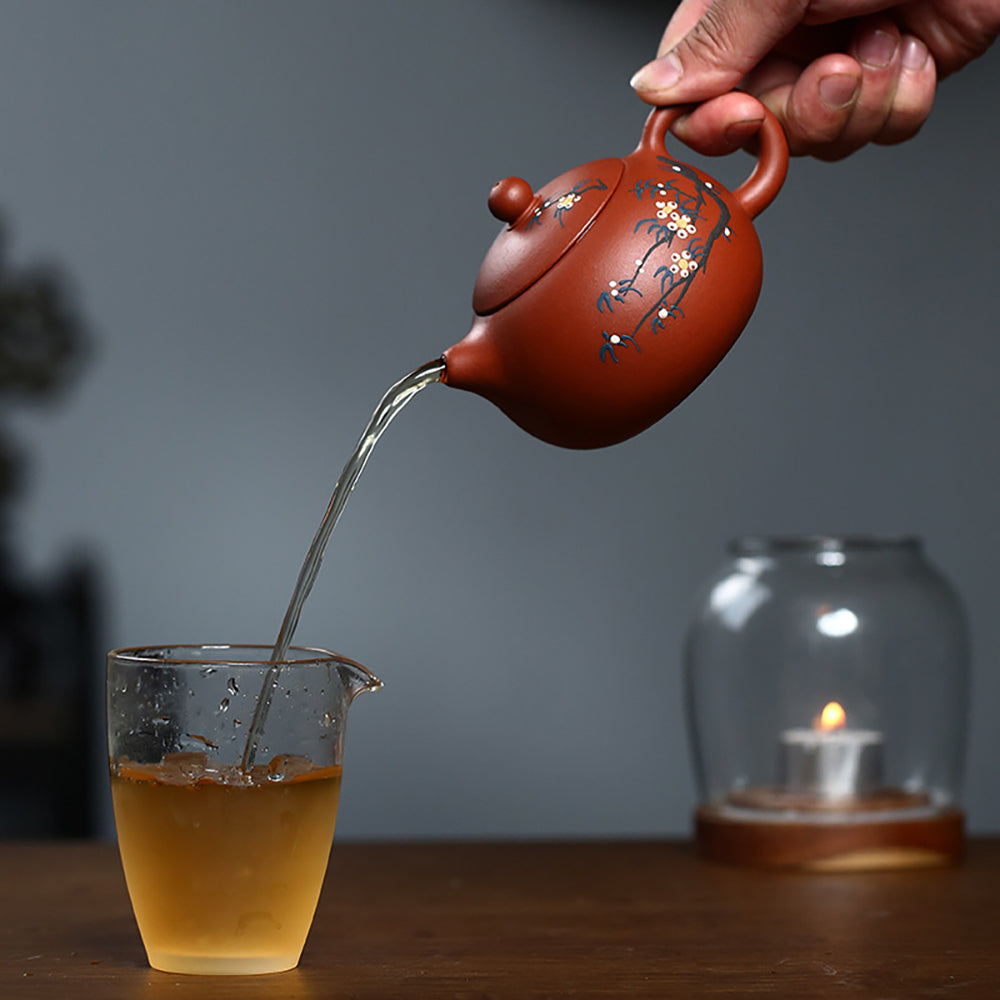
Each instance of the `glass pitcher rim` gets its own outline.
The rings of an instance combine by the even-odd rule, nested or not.
[[[128,646],[112,649],[107,654],[107,659],[126,664],[140,666],[196,667],[201,668],[224,665],[228,669],[251,668],[260,669],[274,666],[291,667],[326,664],[332,662],[355,669],[375,685],[381,686],[381,682],[372,671],[357,661],[342,654],[320,647],[296,645],[290,646],[284,659],[275,660],[266,655],[254,659],[247,656],[245,651],[256,651],[268,654],[274,649],[271,645],[248,643],[163,643]],[[200,658],[190,654],[193,650],[220,654],[216,656]],[[293,658],[288,656],[292,653],[306,654]],[[166,655],[151,655],[158,652]]]
[[[884,535],[858,533],[830,534],[814,533],[798,535],[778,535],[754,534],[739,536],[730,540],[727,547],[731,554],[748,556],[780,553],[857,552],[921,551],[923,544],[922,537],[912,534]]]

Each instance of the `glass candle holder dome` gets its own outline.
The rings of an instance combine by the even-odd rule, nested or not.
[[[719,860],[822,868],[908,866],[952,861],[961,855],[964,820],[959,804],[967,721],[969,641],[964,612],[954,590],[925,557],[919,538],[819,537],[743,538],[730,543],[727,563],[709,583],[685,640],[685,683],[689,732],[701,803],[696,814],[696,834],[701,853]]]

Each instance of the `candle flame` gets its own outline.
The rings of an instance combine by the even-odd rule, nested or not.
[[[814,725],[819,730],[826,732],[843,727],[846,723],[846,713],[842,706],[837,702],[830,702],[823,708]]]

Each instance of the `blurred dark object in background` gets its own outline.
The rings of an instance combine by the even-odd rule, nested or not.
[[[46,580],[33,580],[21,571],[10,541],[10,506],[22,483],[23,458],[0,427],[0,762],[0,838],[77,837],[90,835],[94,828],[92,742],[99,710],[92,673],[100,660],[98,585],[95,566],[86,557],[72,557]],[[66,280],[51,268],[16,271],[9,269],[0,232],[0,413],[8,413],[13,401],[52,401],[73,377],[83,354],[83,328],[74,311]]]
[[[4,553],[0,591],[0,838],[83,837],[93,834],[93,787],[91,747],[98,707],[90,678],[101,657],[96,632],[97,592],[94,567],[85,560],[73,560],[47,581],[28,581],[12,576]]]

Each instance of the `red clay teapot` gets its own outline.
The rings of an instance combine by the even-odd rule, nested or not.
[[[506,224],[484,259],[473,292],[474,323],[467,337],[444,353],[443,383],[487,397],[526,431],[547,442],[571,448],[594,448],[618,443],[646,429],[688,396],[717,365],[743,330],[755,306],[761,287],[762,262],[759,242],[751,221],[774,199],[787,173],[788,150],[781,124],[768,112],[759,134],[760,156],[750,177],[732,193],[698,169],[672,158],[663,147],[669,126],[686,108],[665,106],[650,112],[637,149],[627,157],[596,160],[569,171],[534,193],[527,182],[514,176],[496,183],[489,197],[489,209]]]

